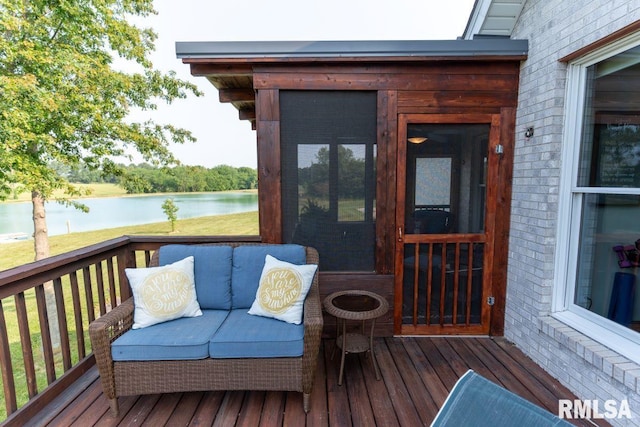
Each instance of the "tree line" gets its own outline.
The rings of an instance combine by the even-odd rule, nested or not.
[[[70,182],[79,183],[91,183],[102,182],[118,184],[130,194],[169,192],[204,192],[253,189],[257,188],[257,170],[249,167],[234,167],[226,165],[221,165],[210,168],[195,166],[156,167],[146,163],[134,165],[121,165],[126,172],[120,176],[102,174],[100,171],[87,168],[78,168],[58,171]]]

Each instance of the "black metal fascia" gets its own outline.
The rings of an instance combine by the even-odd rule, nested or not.
[[[232,42],[176,42],[176,56],[183,59],[196,58],[220,59],[227,58],[314,58],[399,57],[453,57],[512,56],[526,56],[528,52],[528,40],[517,40],[499,37],[468,40],[393,41],[254,41]]]

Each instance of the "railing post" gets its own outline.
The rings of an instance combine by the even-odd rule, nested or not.
[[[135,252],[130,249],[130,245],[125,248],[117,254],[118,275],[119,279],[120,295],[121,301],[124,301],[131,297],[131,293],[128,281],[125,272],[125,268],[132,268],[136,267],[135,258]]]
[[[3,387],[6,410],[8,414],[15,412],[17,409],[17,403],[15,391],[15,385],[13,373],[13,368],[7,330],[2,302],[0,299],[0,369],[2,373]]]

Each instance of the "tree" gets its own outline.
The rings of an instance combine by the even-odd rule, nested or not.
[[[339,176],[339,185],[337,189],[339,198],[356,198],[363,197],[364,189],[365,161],[354,154],[353,150],[342,145],[337,146],[337,169]],[[319,149],[316,155],[316,162],[305,168],[300,169],[299,174],[299,180],[300,184],[304,189],[306,195],[319,198],[328,198],[330,176],[331,166],[330,168],[331,159],[330,150],[324,147]]]
[[[182,143],[195,140],[188,131],[168,125],[157,124],[152,121],[134,122],[126,120],[132,109],[154,110],[158,101],[171,102],[190,93],[200,95],[194,85],[176,78],[173,72],[164,74],[154,69],[148,57],[153,50],[156,35],[151,29],[138,27],[130,22],[132,17],[145,17],[156,13],[151,0],[83,0],[67,1],[45,0],[0,0],[0,153],[0,197],[7,198],[13,185],[22,184],[32,192],[35,259],[41,259],[49,255],[44,202],[52,198],[54,190],[62,190],[66,196],[61,202],[82,207],[68,198],[83,192],[50,166],[56,164],[67,169],[101,170],[105,175],[122,176],[127,170],[115,162],[116,157],[131,155],[131,149],[139,152],[145,160],[155,165],[169,165],[177,162],[167,147],[170,142]],[[136,72],[119,71],[114,65],[114,60],[123,60],[135,65]]]
[[[239,184],[239,189],[253,189],[257,188],[257,170],[247,167],[241,167],[237,169],[238,174]]]
[[[171,226],[171,231],[174,232],[175,230],[175,224],[177,220],[177,213],[179,209],[174,203],[173,199],[166,199],[162,205],[163,212],[164,212],[170,222]]]

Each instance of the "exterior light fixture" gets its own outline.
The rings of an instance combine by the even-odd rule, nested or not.
[[[530,138],[534,135],[534,128],[532,127],[527,127],[525,131],[525,138],[529,139]]]
[[[425,137],[409,137],[408,140],[411,143],[415,144],[419,144],[424,142],[429,138]]]

